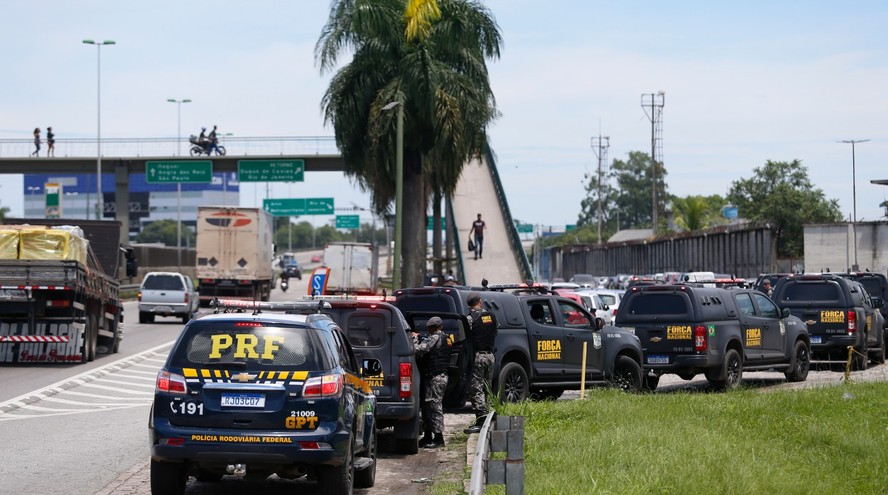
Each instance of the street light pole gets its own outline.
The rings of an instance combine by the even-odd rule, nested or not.
[[[397,106],[396,149],[396,190],[395,213],[395,228],[394,251],[392,255],[393,263],[393,290],[400,288],[401,278],[401,268],[402,220],[403,184],[403,109],[404,103],[401,95],[399,95],[399,100],[389,103],[382,107],[382,110],[387,111]]]
[[[841,140],[840,143],[848,144],[849,142],[852,146],[852,197],[853,205],[852,210],[853,214],[852,219],[852,231],[854,255],[854,263],[852,270],[856,271],[858,267],[857,246],[856,229],[857,218],[856,213],[856,153],[855,146],[856,144],[870,141],[870,139],[866,139],[862,140]]]
[[[176,155],[179,156],[180,155],[182,138],[181,131],[181,105],[184,103],[188,103],[193,100],[187,99],[178,100],[174,99],[167,99],[168,102],[177,103],[177,136]]]
[[[177,182],[177,254],[178,266],[181,271],[181,227],[181,182]],[[188,99],[177,100],[175,99],[167,99],[168,102],[172,102],[177,104],[177,157],[180,153],[181,147],[181,104],[192,102]]]
[[[101,46],[106,45],[113,45],[117,43],[112,40],[106,40],[99,42],[89,39],[85,39],[82,43],[96,46],[97,48],[97,137],[97,195],[96,216],[97,220],[101,220],[103,215],[102,173],[101,160]]]

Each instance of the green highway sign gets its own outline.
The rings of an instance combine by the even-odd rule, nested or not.
[[[335,218],[335,228],[340,229],[360,229],[360,219],[359,215],[337,215]]]
[[[324,215],[330,215],[334,214],[334,198],[285,198],[281,199],[263,199],[263,209],[276,216]]]
[[[240,182],[300,182],[304,181],[304,160],[238,160],[238,178]]]
[[[575,224],[566,224],[566,226],[565,230],[567,231],[571,231],[577,228]]]
[[[297,216],[305,214],[305,204],[306,200],[301,198],[288,198],[284,199],[263,199],[263,209],[276,216]]]
[[[146,178],[146,182],[150,184],[165,183],[212,183],[213,168],[212,161],[206,160],[181,160],[179,161],[147,161],[145,170]]]
[[[518,223],[520,224],[516,224],[516,226],[518,233],[533,233],[533,225],[531,224],[522,224]]]
[[[334,198],[307,198],[305,207],[306,209],[305,214],[312,215],[334,214]]]

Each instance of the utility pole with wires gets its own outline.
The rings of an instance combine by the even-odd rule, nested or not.
[[[602,179],[604,171],[603,166],[607,160],[607,151],[609,147],[609,136],[601,136],[599,133],[599,137],[591,137],[591,144],[593,151],[598,159],[597,182],[598,205],[597,212],[597,240],[598,244],[602,244],[602,222],[603,218],[602,201]]]
[[[651,123],[651,172],[652,194],[652,231],[655,236],[658,232],[659,212],[658,183],[658,175],[657,171],[658,157],[662,162],[662,114],[665,101],[665,94],[662,90],[657,93],[645,94],[641,94],[641,105]]]
[[[852,145],[852,190],[853,202],[852,233],[854,248],[854,265],[850,268],[856,272],[859,268],[857,254],[857,249],[856,226],[857,221],[856,208],[856,150],[855,148],[856,144],[870,141],[869,139],[855,140],[842,140],[837,142]]]

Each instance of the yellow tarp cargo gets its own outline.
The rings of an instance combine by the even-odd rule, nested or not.
[[[8,260],[11,259],[18,259],[19,255],[19,248],[20,238],[19,231],[10,229],[0,228],[0,259]]]
[[[20,234],[20,241],[19,258],[37,260],[76,260],[85,264],[87,259],[87,242],[79,236],[63,230],[34,228],[36,229],[21,229]]]

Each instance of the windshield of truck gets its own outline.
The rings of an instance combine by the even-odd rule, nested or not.
[[[862,277],[855,279],[863,285],[869,295],[873,297],[882,297],[883,291],[884,290],[880,279],[873,277]]]
[[[143,290],[167,290],[180,291],[184,290],[184,286],[181,277],[173,275],[155,275],[149,274],[144,281],[142,286]]]

